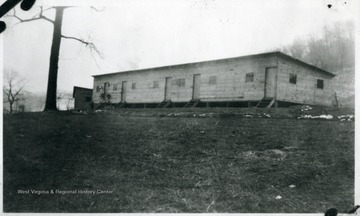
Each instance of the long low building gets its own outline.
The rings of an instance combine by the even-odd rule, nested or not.
[[[195,106],[200,103],[207,104],[216,102],[229,103],[238,103],[258,106],[269,107],[283,103],[318,105],[331,105],[334,100],[334,91],[332,87],[332,79],[335,75],[329,72],[291,57],[280,52],[267,53],[224,59],[168,66],[112,73],[98,75],[94,75],[93,101],[96,105],[105,102],[122,106],[128,104],[158,104],[162,106],[167,106],[180,103]]]

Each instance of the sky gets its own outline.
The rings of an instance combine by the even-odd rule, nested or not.
[[[267,0],[190,0],[186,1],[174,0],[99,0],[95,1],[76,1],[77,6],[66,9],[64,14],[62,27],[63,35],[89,39],[94,43],[102,54],[103,59],[82,44],[74,40],[62,39],[59,63],[58,86],[59,91],[72,92],[73,86],[92,88],[93,84],[93,75],[137,69],[233,57],[272,51],[287,45],[296,39],[312,36],[320,36],[323,26],[343,21],[354,20],[355,1],[321,0]],[[52,36],[52,25],[44,21],[36,21],[18,24],[15,18],[5,18],[8,28],[3,34],[3,48],[4,72],[14,70],[27,81],[26,90],[35,93],[46,93],[50,51]],[[23,12],[17,6],[16,14],[27,19],[37,13],[41,4],[46,8],[55,1],[38,1],[29,12]],[[75,1],[65,1],[57,0],[56,5],[62,4],[73,5]],[[54,17],[53,9],[43,13],[50,18]],[[89,6],[95,6],[96,11]],[[328,4],[333,5],[329,9]]]

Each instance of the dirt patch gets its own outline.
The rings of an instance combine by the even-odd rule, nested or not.
[[[245,151],[240,153],[239,156],[240,157],[246,160],[281,160],[285,159],[285,158],[288,153],[278,149],[266,149],[268,150],[260,151]]]

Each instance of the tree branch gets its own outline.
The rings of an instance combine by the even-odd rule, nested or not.
[[[82,39],[81,39],[74,37],[61,35],[61,37],[67,39],[71,39],[76,40],[86,45],[87,47],[90,43],[85,41]]]
[[[91,51],[92,50],[95,51],[101,59],[102,57],[103,59],[103,55],[102,54],[98,49],[95,44],[89,41],[85,41],[84,39],[70,36],[61,35],[62,38],[75,40],[81,43],[85,44],[85,46],[89,47]]]
[[[7,15],[4,17],[12,17],[17,19],[21,23],[34,21],[39,20],[44,20],[49,22],[53,24],[54,24],[54,21],[43,15],[43,10],[41,6],[40,8],[40,13],[36,15],[29,19],[23,19],[16,15],[16,11],[17,10],[13,9],[13,14],[11,15]],[[47,8],[46,10],[48,10]]]
[[[95,11],[97,12],[101,12],[105,10],[105,8],[99,9],[95,8],[97,7],[91,6],[90,8]]]
[[[23,89],[24,87],[23,85],[22,87],[18,89],[15,93],[13,97],[15,98]]]

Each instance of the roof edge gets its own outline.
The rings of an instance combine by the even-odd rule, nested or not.
[[[311,68],[315,70],[326,74],[332,77],[335,77],[336,75],[330,72],[315,66],[298,59],[295,58],[289,55],[285,54],[281,52],[277,52],[279,56],[283,57],[290,60],[300,64]]]
[[[292,57],[279,51],[273,51],[275,52],[270,52],[254,54],[236,57],[219,59],[202,61],[198,62],[187,63],[171,65],[163,66],[148,68],[139,69],[114,72],[103,74],[96,75],[92,75],[93,78],[98,77],[117,74],[135,72],[141,72],[150,70],[154,70],[170,68],[174,68],[184,66],[194,65],[199,64],[215,62],[229,61],[230,60],[243,59],[261,57],[274,55],[275,56],[280,56],[288,59],[303,65],[311,68],[317,71],[322,72],[328,75],[333,77],[337,75],[312,65],[298,59]]]
[[[82,89],[86,90],[93,91],[93,89],[87,88],[76,86],[74,86],[73,89],[73,99],[75,96],[75,89]]]

